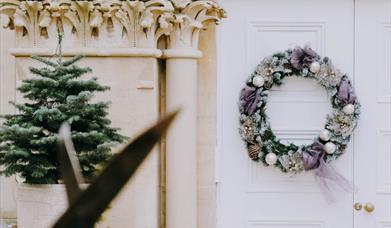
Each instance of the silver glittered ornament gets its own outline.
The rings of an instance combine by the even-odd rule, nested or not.
[[[334,153],[336,149],[336,145],[334,143],[330,142],[329,142],[325,144],[325,150],[327,154],[332,154]]]
[[[335,135],[339,135],[346,136],[350,134],[353,130],[355,126],[354,122],[353,121],[353,115],[348,115],[343,112],[341,112],[333,116],[328,127],[331,131],[332,130]]]
[[[330,132],[327,130],[325,129],[321,131],[319,135],[319,137],[322,141],[326,141],[325,142],[330,140]]]
[[[265,82],[272,82],[272,78],[274,71],[273,61],[272,58],[266,58],[256,67],[256,71],[257,75],[262,76]]]
[[[248,116],[246,116],[242,118],[241,122],[242,122],[239,129],[239,132],[241,136],[244,140],[249,142],[253,142],[255,136],[256,130],[256,123],[254,119]]]
[[[352,104],[348,104],[344,106],[342,110],[344,113],[350,115],[354,113],[355,109],[354,105]]]
[[[253,85],[256,87],[262,87],[264,85],[265,81],[263,77],[261,76],[255,76],[252,81]]]
[[[312,62],[310,66],[310,70],[312,73],[316,73],[319,72],[320,68],[320,63],[318,62]]]
[[[281,164],[286,171],[292,175],[294,175],[303,171],[304,170],[304,166],[303,159],[301,152],[297,151],[295,152],[291,151],[294,153],[289,153],[288,155],[284,155],[279,158],[279,160]]]
[[[331,61],[329,61],[326,63],[321,64],[319,69],[318,72],[315,73],[315,78],[317,78],[321,84],[327,87],[335,86],[339,84],[343,75],[338,69],[334,68],[333,63],[332,65]]]
[[[277,161],[278,158],[276,154],[274,153],[268,153],[265,158],[266,163],[269,165],[274,165]]]

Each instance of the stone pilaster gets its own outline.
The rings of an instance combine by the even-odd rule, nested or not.
[[[168,110],[173,109],[178,107],[182,107],[182,111],[167,136],[167,149],[166,153],[167,163],[167,227],[174,228],[183,228],[181,227],[193,228],[197,228],[197,104],[198,58],[202,57],[202,52],[198,50],[199,36],[201,30],[206,28],[208,23],[217,23],[224,15],[224,11],[213,1],[172,0],[175,10],[170,19],[169,18],[171,31],[168,35],[168,45],[166,50],[163,50],[163,55],[166,59],[166,104]]]

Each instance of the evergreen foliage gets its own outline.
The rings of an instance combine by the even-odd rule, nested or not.
[[[16,174],[24,179],[26,183],[35,184],[55,184],[61,178],[58,169],[57,153],[58,149],[56,143],[58,130],[63,122],[68,122],[72,129],[72,138],[83,173],[86,178],[91,178],[99,167],[105,163],[111,156],[111,150],[112,146],[123,141],[125,137],[119,134],[117,129],[110,127],[110,121],[107,117],[108,102],[92,102],[91,100],[95,92],[107,91],[109,87],[100,85],[95,77],[90,79],[80,79],[84,75],[93,71],[89,68],[75,65],[83,56],[77,56],[62,62],[61,49],[55,62],[35,55],[34,59],[44,64],[42,68],[29,68],[34,77],[26,79],[18,89],[27,101],[19,104],[14,104],[19,113],[4,116],[5,121],[0,130],[0,159],[1,173],[7,176]]]

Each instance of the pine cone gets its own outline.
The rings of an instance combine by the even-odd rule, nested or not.
[[[261,147],[259,144],[250,144],[248,147],[248,154],[251,159],[256,160],[258,159],[258,154],[260,153]]]

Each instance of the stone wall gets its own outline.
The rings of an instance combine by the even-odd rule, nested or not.
[[[15,100],[15,68],[14,57],[9,54],[9,48],[12,48],[15,44],[15,35],[12,31],[6,30],[0,27],[0,115],[7,113],[12,113],[15,109],[7,102]],[[14,218],[16,215],[15,195],[14,192],[16,188],[16,183],[14,178],[10,178],[0,177],[0,214],[1,218]],[[4,18],[0,17],[0,25],[4,20]]]

